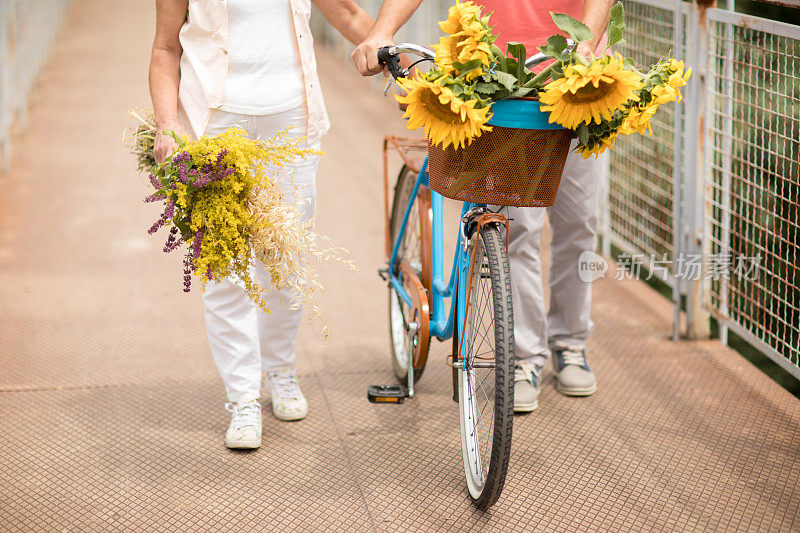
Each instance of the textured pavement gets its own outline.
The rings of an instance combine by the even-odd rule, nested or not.
[[[383,134],[404,132],[399,115],[372,82],[358,78],[340,58],[319,50],[320,73],[334,127],[325,141],[319,180],[319,229],[350,249],[359,269],[355,273],[333,265],[322,270],[328,291],[321,301],[332,331],[324,343],[316,326],[303,325],[297,351],[298,369],[311,409],[308,419],[295,423],[276,422],[265,399],[264,445],[256,452],[230,452],[222,444],[229,413],[223,409],[224,393],[207,348],[199,294],[181,292],[180,257],[161,254],[161,240],[145,235],[157,209],[140,203],[148,188],[120,140],[129,107],[148,107],[146,71],[153,25],[153,2],[77,0],[35,94],[26,131],[15,139],[11,170],[0,180],[0,531],[467,531],[800,531],[800,403],[735,353],[716,342],[669,342],[671,305],[642,283],[605,279],[595,284],[594,317],[597,326],[590,344],[591,361],[599,380],[599,392],[582,400],[558,394],[548,370],[537,411],[515,419],[511,465],[503,497],[489,512],[479,512],[470,504],[463,479],[457,413],[444,360],[449,343],[435,343],[416,399],[399,406],[375,406],[365,400],[367,384],[392,382],[388,345],[385,288],[374,273],[382,261],[381,141]]]

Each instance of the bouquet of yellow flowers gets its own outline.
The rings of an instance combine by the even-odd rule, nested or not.
[[[521,43],[509,42],[505,52],[495,45],[489,15],[483,15],[479,6],[458,0],[450,9],[448,19],[438,24],[446,34],[434,47],[436,54],[434,65],[429,72],[398,81],[407,94],[396,96],[399,102],[407,105],[408,129],[424,127],[426,136],[433,145],[463,147],[492,127],[486,123],[492,118],[491,103],[506,98],[535,97],[542,105],[541,110],[550,113],[549,121],[573,131],[578,139],[577,150],[584,158],[601,153],[614,145],[617,135],[649,132],[649,122],[660,105],[681,99],[680,87],[684,86],[690,75],[683,62],[665,57],[645,73],[637,69],[631,59],[605,53],[609,47],[622,42],[625,21],[622,3],[617,3],[611,10],[607,31],[608,43],[602,57],[585,57],[568,46],[567,35],[576,43],[592,39],[592,31],[582,23],[567,14],[550,13],[562,34],[553,35],[538,49],[552,61],[537,75],[525,66],[527,51]]]
[[[269,312],[262,296],[265,288],[258,285],[253,275],[254,262],[258,261],[266,268],[275,289],[290,288],[295,296],[290,305],[309,304],[312,319],[322,316],[315,297],[315,289],[322,289],[319,277],[310,262],[312,258],[338,261],[352,267],[352,263],[343,258],[347,251],[334,245],[328,238],[313,232],[313,220],[302,220],[299,207],[285,199],[273,176],[296,158],[320,153],[302,147],[303,138],[289,138],[286,132],[269,139],[249,139],[243,129],[233,127],[217,135],[208,135],[192,141],[170,132],[179,147],[162,165],[156,165],[151,155],[156,131],[151,113],[130,113],[140,122],[131,136],[140,171],[147,172],[154,192],[145,198],[145,202],[162,202],[165,209],[147,233],[154,234],[162,227],[170,227],[163,251],[169,253],[186,244],[184,263],[184,292],[190,292],[192,273],[198,278],[202,288],[210,280],[218,282],[231,275],[242,281],[246,293],[262,310]]]

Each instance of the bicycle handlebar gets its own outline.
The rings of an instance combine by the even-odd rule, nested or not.
[[[395,79],[407,76],[408,70],[400,67],[398,56],[401,52],[415,55],[419,57],[423,60],[434,60],[435,56],[435,52],[429,48],[411,43],[398,43],[398,44],[383,47],[378,50],[378,58],[380,63],[386,65],[392,75]],[[526,60],[525,65],[529,69],[551,58],[542,53],[538,53]],[[571,50],[575,45],[573,40],[567,38],[567,50]]]

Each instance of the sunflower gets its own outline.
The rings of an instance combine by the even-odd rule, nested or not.
[[[444,85],[444,76],[433,82],[422,79],[415,80],[408,78],[398,80],[399,84],[408,92],[405,96],[396,95],[397,101],[408,106],[403,117],[409,119],[407,127],[412,130],[424,126],[426,137],[434,144],[443,144],[443,148],[447,148],[451,144],[455,147],[462,147],[481,135],[482,131],[490,131],[492,127],[485,125],[489,118],[490,108],[476,108],[477,100],[464,101],[455,96],[451,89]]]
[[[447,20],[439,22],[439,26],[444,32],[452,35],[464,30],[466,26],[470,26],[476,23],[481,25],[482,21],[480,17],[481,13],[481,7],[473,5],[471,1],[463,3],[458,0],[449,10]]]
[[[617,131],[619,134],[628,135],[636,133],[644,134],[647,133],[652,134],[652,129],[650,123],[651,118],[653,117],[658,108],[658,103],[653,102],[641,109],[636,106],[632,107],[629,113]]]
[[[490,65],[491,51],[488,43],[480,40],[487,34],[489,30],[481,30],[476,33],[469,31],[464,31],[445,37],[441,37],[439,44],[433,45],[436,55],[435,61],[437,66],[446,72],[456,72],[453,62],[465,63],[474,60],[480,60],[481,64],[488,67]],[[483,74],[483,68],[477,68],[467,75],[468,81]]]
[[[613,149],[616,141],[617,132],[613,132],[606,137],[595,139],[591,139],[588,146],[586,145],[580,144],[576,147],[575,152],[580,154],[584,159],[588,159],[591,155],[595,155],[595,159],[607,149]]]
[[[615,110],[624,108],[627,102],[640,100],[635,92],[643,87],[641,76],[637,73],[624,68],[621,56],[606,57],[595,60],[588,66],[580,65],[570,65],[564,71],[564,76],[554,80],[544,87],[544,92],[540,94],[540,101],[545,105],[540,109],[551,112],[549,121],[558,123],[568,129],[575,129],[582,123],[602,123],[603,119],[610,121]]]

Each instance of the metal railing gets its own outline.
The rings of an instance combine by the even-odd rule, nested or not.
[[[712,278],[705,302],[711,312],[723,325],[751,342],[800,379],[800,78],[800,27],[717,9],[707,11],[709,44],[708,48],[706,105],[707,115],[705,172],[707,237],[712,260],[711,267],[721,274]]]
[[[726,342],[729,328],[800,379],[800,163],[800,27],[712,7],[709,1],[684,2],[680,0],[623,0],[626,14],[626,42],[616,50],[644,69],[671,51],[694,70],[682,103],[662,108],[652,122],[653,135],[620,137],[608,160],[610,171],[601,201],[601,236],[606,254],[612,244],[632,263],[637,263],[671,287],[674,306],[674,337],[706,338],[710,333],[710,315],[719,320],[721,341]],[[431,43],[439,37],[436,21],[444,19],[450,0],[428,0],[397,38],[404,41]],[[329,29],[318,35],[344,52],[352,49]],[[380,1],[370,0],[361,4],[375,17]],[[681,323],[681,302],[685,302],[685,324]],[[797,0],[784,0],[779,4],[795,4]]]
[[[0,0],[0,172],[8,165],[10,145],[9,141],[12,125],[24,122],[29,97],[39,73],[47,57],[62,23],[67,8],[72,0]]]

